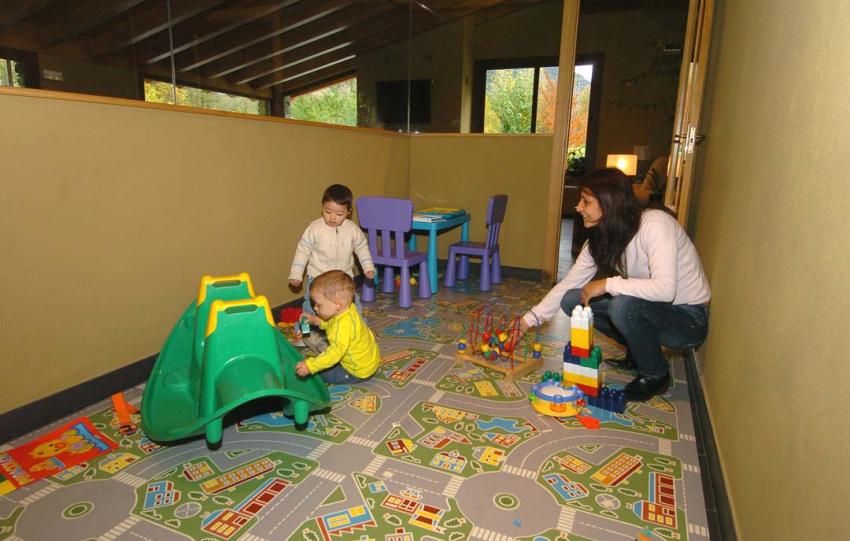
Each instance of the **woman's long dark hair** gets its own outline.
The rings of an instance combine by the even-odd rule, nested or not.
[[[602,211],[602,217],[598,225],[588,229],[589,251],[597,266],[599,277],[608,277],[618,275],[626,277],[626,266],[623,260],[623,254],[627,245],[639,230],[642,210],[634,195],[630,179],[618,169],[614,168],[593,170],[580,180],[581,190],[588,189],[598,201]]]

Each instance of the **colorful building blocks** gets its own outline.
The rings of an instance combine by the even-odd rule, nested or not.
[[[588,357],[593,346],[593,313],[589,306],[583,307],[579,305],[574,308],[570,318],[570,341],[573,350],[573,354],[579,357]]]
[[[626,399],[625,392],[621,389],[615,389],[602,385],[596,396],[588,396],[587,401],[588,405],[616,413],[624,413],[626,406]]]
[[[570,335],[571,339],[565,347],[563,357],[563,375],[564,381],[575,385],[589,397],[596,397],[602,384],[602,377],[600,370],[602,355],[599,347],[593,345],[593,314],[589,307],[576,306],[570,318]]]

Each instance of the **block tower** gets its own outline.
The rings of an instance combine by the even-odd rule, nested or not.
[[[565,347],[563,359],[563,377],[564,383],[571,383],[575,385],[589,397],[594,397],[598,396],[601,383],[600,365],[602,358],[600,347],[593,345],[593,314],[590,307],[575,306],[570,319],[570,341]]]

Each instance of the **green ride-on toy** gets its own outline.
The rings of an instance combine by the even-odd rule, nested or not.
[[[281,397],[284,414],[294,418],[296,425],[304,427],[310,413],[328,408],[330,401],[329,393],[321,378],[315,375],[300,379],[295,373],[295,366],[302,358],[292,345],[276,330],[267,298],[255,295],[250,275],[243,273],[235,276],[215,277],[206,276],[202,278],[197,301],[191,303],[167,338],[146,386],[142,403],[142,428],[151,440],[167,442],[204,434],[209,445],[214,446],[221,442],[223,417],[232,410],[255,399],[267,397]]]

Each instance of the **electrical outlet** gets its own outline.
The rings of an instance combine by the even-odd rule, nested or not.
[[[42,75],[45,80],[58,81],[63,81],[63,72],[56,70],[43,69]]]

